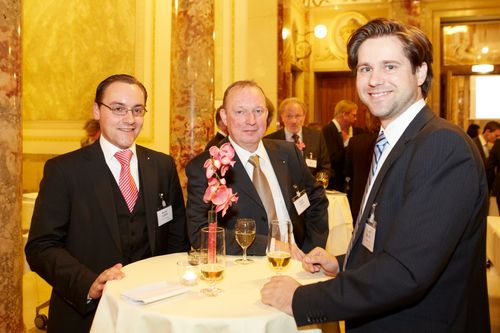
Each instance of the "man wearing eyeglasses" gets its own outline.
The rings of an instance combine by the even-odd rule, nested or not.
[[[129,75],[120,74],[108,77],[97,86],[93,115],[99,121],[101,129],[100,139],[91,145],[50,160],[46,163],[32,220],[29,238],[25,251],[30,267],[53,287],[50,303],[48,332],[88,332],[100,297],[107,281],[123,278],[122,266],[151,256],[188,250],[185,220],[185,209],[183,197],[173,157],[134,144],[142,128],[146,111],[147,91],[141,82]]]

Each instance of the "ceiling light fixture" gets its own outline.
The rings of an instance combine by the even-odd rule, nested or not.
[[[471,70],[475,73],[483,73],[481,74],[488,73],[494,71],[494,65],[492,64],[475,64],[477,65],[472,65]]]

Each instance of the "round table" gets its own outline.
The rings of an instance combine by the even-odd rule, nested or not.
[[[199,291],[208,285],[204,280],[192,287],[185,293],[148,304],[135,304],[125,299],[121,294],[125,291],[161,281],[174,283],[178,282],[176,264],[178,260],[187,259],[187,253],[178,253],[145,259],[126,266],[122,269],[126,275],[122,280],[108,282],[106,286],[95,316],[91,331],[95,333],[110,332],[187,332],[191,333],[204,332],[298,332],[294,319],[281,311],[260,302],[260,291],[262,287],[274,273],[269,267],[265,257],[252,257],[256,262],[248,265],[239,265],[233,262],[238,257],[228,256],[223,280],[216,285],[223,290],[223,294],[215,297],[206,296]],[[304,285],[328,279],[322,274],[313,274],[303,271],[300,262],[293,260],[284,274],[292,276]],[[311,331],[322,332],[338,331],[337,322],[321,326],[305,327]],[[305,331],[302,326],[300,332]]]

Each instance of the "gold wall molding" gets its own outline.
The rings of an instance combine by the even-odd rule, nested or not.
[[[138,141],[150,144],[154,142],[155,130],[155,98],[154,83],[155,52],[154,47],[155,37],[155,0],[118,0],[103,2],[99,0],[90,0],[83,2],[76,0],[68,1],[28,1],[23,4],[23,104],[23,148],[26,153],[40,152],[61,154],[79,147],[80,138],[84,135],[83,126],[86,120],[92,117],[92,108],[96,85],[105,77],[117,73],[129,73],[139,78],[148,89],[148,110],[143,129]]]

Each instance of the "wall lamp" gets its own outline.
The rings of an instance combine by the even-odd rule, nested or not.
[[[290,32],[287,28],[283,28],[282,33],[282,39],[287,39],[290,34],[294,35],[297,41],[295,43],[295,56],[297,61],[299,60],[308,58],[311,55],[312,49],[310,42],[307,40],[307,36],[313,33],[316,38],[320,39],[324,39],[327,35],[328,31],[326,26],[322,24],[314,26],[314,30],[307,32],[303,34],[298,32],[297,28],[291,34]]]

